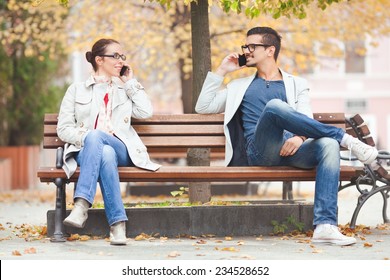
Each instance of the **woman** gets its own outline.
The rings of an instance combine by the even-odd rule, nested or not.
[[[132,68],[127,64],[121,45],[113,39],[100,39],[93,45],[92,50],[86,53],[86,60],[92,64],[94,72],[85,82],[71,84],[63,99],[60,110],[57,130],[58,136],[66,143],[64,154],[64,169],[69,179],[79,164],[80,172],[74,196],[74,207],[71,213],[64,221],[65,225],[81,228],[85,225],[88,215],[88,208],[92,205],[96,192],[97,181],[99,183],[104,201],[106,215],[110,228],[110,245],[126,245],[126,224],[127,218],[121,196],[118,166],[134,166],[153,171],[157,170],[161,166],[150,161],[146,148],[131,125],[131,118],[148,118],[152,116],[152,105],[142,86],[134,77]],[[125,65],[127,68],[121,76],[121,70]]]

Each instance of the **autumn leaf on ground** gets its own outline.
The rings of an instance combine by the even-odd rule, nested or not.
[[[238,244],[236,245],[241,246],[245,244],[245,242],[241,240],[236,243]]]
[[[176,256],[180,256],[180,253],[176,251],[172,251],[174,252],[170,252],[168,255],[168,257],[173,258],[178,257]]]
[[[233,238],[229,236],[226,236],[225,239],[226,241],[230,241],[234,239]]]
[[[324,251],[320,249],[314,248],[312,252],[313,253],[321,253]]]
[[[309,243],[312,241],[309,239],[299,239],[294,242],[298,243]]]
[[[78,234],[72,234],[66,239],[69,241],[74,241],[79,239],[80,237],[80,235]]]
[[[202,239],[200,240],[199,240],[195,243],[200,244],[207,244],[207,241],[206,241]]]
[[[139,234],[141,235],[136,236],[134,240],[137,241],[145,240],[149,240],[154,239],[153,237],[147,234],[143,233]]]
[[[220,250],[223,251],[236,252],[240,251],[240,250],[234,247],[225,247]]]
[[[19,251],[15,250],[12,252],[12,255],[17,256],[21,256],[22,255]]]
[[[91,239],[91,237],[87,235],[84,235],[80,236],[79,240],[82,241],[87,241]]]
[[[371,243],[365,242],[364,245],[364,247],[371,247],[374,245]]]
[[[215,237],[215,234],[204,234],[200,236],[203,238],[211,238]]]
[[[376,229],[381,230],[389,230],[390,228],[390,224],[379,224],[381,225],[377,225],[376,228]]]
[[[36,249],[33,247],[30,248],[24,250],[25,255],[26,254],[36,254]]]

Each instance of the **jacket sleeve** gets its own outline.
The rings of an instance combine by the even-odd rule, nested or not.
[[[226,87],[222,87],[222,85],[224,78],[216,74],[209,72],[206,77],[201,92],[199,96],[195,107],[195,111],[200,114],[224,113],[225,109],[227,96],[227,91]]]
[[[75,113],[75,103],[76,85],[72,84],[67,90],[61,104],[58,118],[57,133],[60,139],[65,142],[75,145],[77,148],[81,148],[83,144],[83,140],[85,136],[88,131],[86,126],[78,127],[77,125]]]
[[[307,80],[302,78],[296,78],[295,84],[296,88],[296,110],[301,113],[306,115],[311,118],[313,118],[313,115],[310,103],[309,90],[309,86]]]
[[[144,87],[135,79],[131,79],[125,83],[125,89],[126,93],[130,99],[131,99],[133,104],[132,108],[132,117],[140,119],[150,118],[153,114],[153,109],[152,104],[148,96],[145,91]]]

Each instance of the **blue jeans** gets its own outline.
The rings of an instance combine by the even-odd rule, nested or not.
[[[306,169],[316,168],[316,176],[314,206],[314,225],[323,224],[328,224],[337,225],[337,197],[339,180],[340,164],[340,151],[339,144],[345,133],[342,129],[329,125],[323,124],[300,113],[295,110],[288,104],[278,99],[274,99],[268,102],[257,123],[253,139],[248,141],[247,146],[247,151],[249,164],[257,166],[291,166]],[[294,155],[285,157],[279,155],[282,146],[286,140],[295,134],[310,137],[300,147]]]
[[[73,198],[82,198],[86,200],[92,205],[96,192],[97,182],[99,182],[104,201],[104,204],[107,220],[110,226],[118,222],[128,220],[125,211],[121,196],[120,185],[118,170],[117,166],[132,166],[133,164],[130,158],[126,147],[123,142],[116,137],[98,130],[91,130],[84,139],[84,145],[75,158],[80,168],[80,173],[75,193]]]

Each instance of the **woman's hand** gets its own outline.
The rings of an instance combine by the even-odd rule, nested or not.
[[[122,82],[126,83],[129,80],[134,78],[134,74],[132,68],[127,64],[122,65],[127,67],[127,69],[122,76],[119,76],[119,77],[122,81]]]

